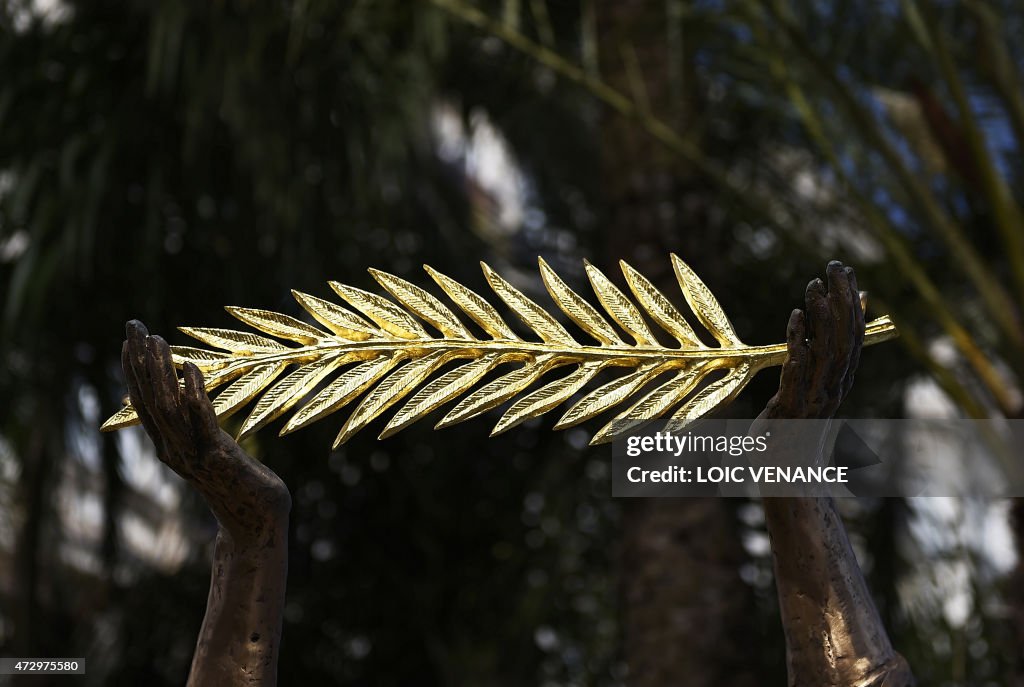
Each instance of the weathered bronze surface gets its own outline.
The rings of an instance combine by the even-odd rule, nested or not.
[[[450,308],[424,290],[396,276],[371,269],[371,274],[398,302],[332,281],[330,285],[355,311],[303,293],[293,292],[297,300],[326,330],[279,313],[228,306],[230,314],[260,331],[299,345],[293,347],[256,333],[232,330],[186,327],[181,331],[221,351],[182,347],[171,348],[175,364],[193,363],[206,375],[205,388],[209,391],[231,382],[212,402],[218,418],[227,417],[264,392],[239,430],[239,439],[259,429],[301,403],[320,384],[332,380],[296,411],[280,431],[284,435],[329,415],[366,392],[337,435],[335,448],[407,395],[413,395],[392,417],[379,438],[387,437],[471,390],[491,370],[509,363],[516,368],[463,397],[435,427],[442,428],[471,418],[519,396],[492,431],[495,435],[559,406],[583,389],[602,369],[624,368],[627,373],[596,388],[568,409],[554,427],[560,429],[581,423],[629,401],[631,405],[595,434],[591,443],[605,443],[643,422],[672,413],[668,428],[676,430],[736,397],[760,370],[784,362],[786,345],[748,346],[741,341],[717,299],[683,260],[670,256],[682,293],[696,317],[718,344],[712,347],[702,342],[687,319],[646,278],[623,261],[620,266],[634,299],[628,297],[591,263],[585,270],[604,314],[569,288],[541,258],[539,272],[555,304],[597,344],[580,343],[551,315],[484,264],[483,269],[491,289],[541,340],[520,339],[487,301],[464,286],[426,266],[428,272],[462,312],[488,335],[478,339]],[[886,316],[868,323],[864,344],[876,343],[895,336],[895,328]],[[139,422],[131,404],[106,421],[102,429],[111,430]],[[645,319],[646,315],[679,344],[671,347],[661,344]],[[537,385],[549,371],[564,366],[576,366],[567,376]],[[726,376],[700,387],[707,374],[726,369]],[[429,377],[455,359],[463,362],[428,382]],[[607,318],[615,322],[634,342],[629,344]],[[428,333],[424,322],[440,335]]]
[[[190,687],[268,687],[275,686],[286,583],[288,517],[291,505],[288,489],[276,474],[246,454],[230,436],[219,428],[212,404],[203,389],[202,373],[193,365],[185,362],[183,385],[179,385],[167,343],[158,336],[150,336],[141,322],[129,321],[122,353],[122,363],[132,403],[157,450],[158,457],[202,495],[219,522],[208,602],[188,681]]]
[[[764,498],[763,503],[772,549],[775,574],[786,644],[790,687],[907,687],[915,683],[906,661],[894,651],[871,597],[832,498]],[[787,332],[787,355],[782,371],[779,390],[760,417],[765,419],[832,418],[853,383],[865,334],[864,317],[853,270],[833,261],[827,267],[827,284],[818,278],[808,285],[805,295],[806,310],[792,312]],[[824,435],[814,446],[776,436],[772,441],[773,451],[811,451],[819,454]],[[786,458],[778,453],[767,458],[771,464],[785,464]]]

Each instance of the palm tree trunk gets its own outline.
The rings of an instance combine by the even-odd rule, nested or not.
[[[631,687],[683,685],[690,687],[723,687],[760,684],[749,660],[753,627],[750,591],[738,577],[743,556],[732,506],[722,499],[646,499],[627,502],[624,511],[621,582],[624,605],[624,649]],[[701,257],[717,252],[714,237],[708,234],[708,197],[695,174],[630,121],[609,113],[601,126],[602,182],[608,220],[608,268],[622,257],[647,274],[673,279],[663,263],[667,251],[682,252],[706,274],[712,266]],[[612,86],[646,104],[655,115],[683,131],[692,120],[697,101],[694,80],[686,74],[691,63],[671,28],[666,41],[666,21],[640,0],[597,1],[595,9],[602,78]]]

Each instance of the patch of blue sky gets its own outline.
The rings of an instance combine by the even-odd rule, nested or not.
[[[695,0],[692,3],[692,10],[704,11],[720,12],[725,10],[727,3],[723,0]]]
[[[901,234],[909,239],[919,238],[923,232],[920,224],[900,199],[895,198],[884,185],[879,184],[874,186],[870,194],[873,203],[882,210],[893,227]]]
[[[886,112],[886,107],[878,95],[869,91],[864,91],[862,99],[867,105],[873,121],[874,125],[881,129],[883,137],[893,146],[903,163],[915,174],[925,174],[924,162],[917,153],[912,144],[903,133],[893,126]]]
[[[989,154],[1000,175],[1008,180],[1019,166],[1022,142],[1017,141],[1010,121],[1006,111],[996,97],[979,88],[969,91],[969,103],[983,132]]]
[[[733,39],[738,43],[749,44],[753,42],[753,32],[751,28],[745,24],[733,23],[728,27],[728,31]]]

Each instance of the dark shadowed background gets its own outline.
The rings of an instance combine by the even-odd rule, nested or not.
[[[259,307],[301,316],[289,288],[332,299],[328,279],[380,292],[364,269],[373,266],[426,286],[424,262],[486,294],[480,259],[548,306],[535,266],[538,254],[584,294],[583,257],[623,283],[615,262],[624,257],[666,291],[678,295],[667,254],[677,252],[706,280],[748,343],[782,342],[788,314],[831,257],[854,265],[870,298],[869,315],[891,312],[903,336],[864,353],[855,389],[840,413],[854,417],[1020,417],[1024,373],[1022,179],[1024,7],[1008,0],[880,3],[797,0],[503,0],[223,2],[4,0],[0,13],[0,656],[86,656],[85,678],[30,678],[25,684],[183,685],[206,599],[214,521],[197,497],[158,462],[142,430],[96,431],[126,393],[118,364],[125,319],[138,318],[175,345],[188,342],[176,325],[233,326],[222,305]],[[610,499],[610,448],[586,446],[599,423],[555,433],[549,415],[489,440],[494,414],[436,433],[429,419],[379,443],[380,420],[336,452],[329,450],[343,413],[279,440],[272,425],[244,445],[283,477],[293,494],[289,588],[280,669],[282,684],[407,685],[630,685],[630,666],[657,666],[666,683],[693,687],[785,684],[784,652],[762,512],[757,502],[686,499],[624,502]],[[889,499],[842,502],[852,538],[895,643],[928,685],[1024,685],[1024,608],[1015,542],[1024,521],[1011,503]],[[778,377],[763,373],[726,412],[750,418],[772,395]]]

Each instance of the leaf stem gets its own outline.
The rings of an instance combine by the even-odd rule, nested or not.
[[[230,375],[255,367],[278,362],[308,362],[329,355],[340,355],[350,362],[373,359],[383,354],[403,353],[410,358],[418,358],[430,352],[448,350],[463,358],[478,358],[488,354],[498,353],[528,360],[541,355],[551,355],[568,364],[598,361],[615,366],[638,366],[654,361],[673,367],[686,367],[697,361],[706,361],[718,367],[731,367],[744,360],[760,368],[780,365],[786,358],[786,344],[777,344],[736,348],[718,347],[696,348],[670,348],[657,346],[599,345],[567,347],[563,344],[503,339],[484,340],[443,338],[431,339],[409,339],[389,338],[354,341],[332,338],[316,345],[205,362],[199,368]],[[872,345],[898,336],[895,327],[888,317],[884,316],[869,323],[866,329],[864,345]]]
[[[835,70],[811,46],[806,36],[790,18],[784,0],[776,0],[765,5],[791,44],[823,82],[833,91],[841,108],[870,144],[880,154],[925,218],[924,226],[933,230],[949,249],[954,261],[971,280],[988,307],[989,314],[1012,344],[1016,347],[1024,346],[1024,335],[1016,318],[1017,307],[1010,295],[994,277],[964,233],[961,227],[948,216],[929,189],[909,168],[894,145],[886,138],[869,112],[839,78]]]
[[[887,251],[969,363],[1005,413],[1011,413],[1015,403],[1008,390],[1003,379],[988,356],[980,348],[973,337],[953,314],[942,294],[902,239],[898,230],[856,186],[843,167],[824,129],[824,123],[808,100],[802,88],[791,76],[785,64],[777,59],[772,61],[772,72],[786,90],[811,138],[840,181],[844,185],[863,214],[866,228],[881,241]],[[910,338],[905,342],[909,351],[924,362],[928,369],[934,371],[937,367],[923,346],[912,346]],[[953,394],[958,399],[964,398],[964,394]],[[944,378],[943,383],[948,385],[952,381]],[[971,410],[971,405],[964,405],[965,409]]]
[[[489,33],[569,81],[582,87],[617,113],[634,121],[652,137],[674,154],[685,160],[706,177],[750,217],[773,227],[778,227],[777,212],[771,208],[769,202],[755,193],[751,188],[740,185],[701,151],[699,147],[676,131],[668,124],[634,101],[596,76],[593,71],[583,69],[556,52],[535,42],[514,28],[493,19],[479,9],[459,0],[429,0],[437,7],[463,22]]]

